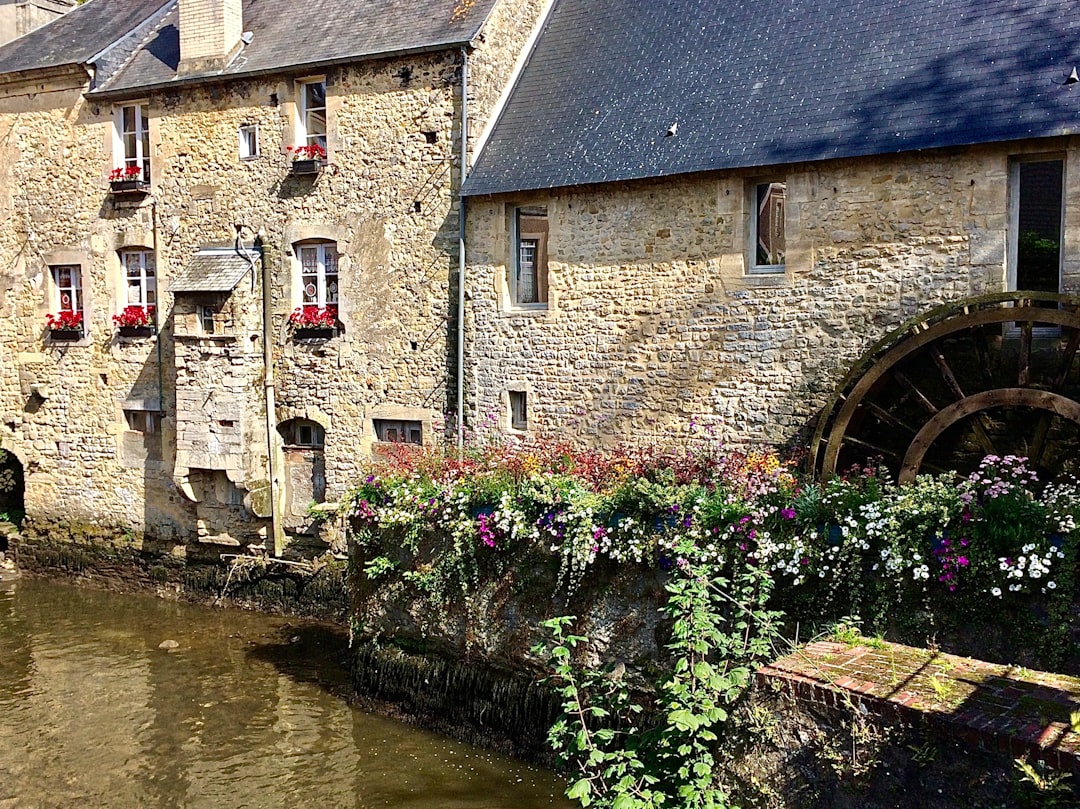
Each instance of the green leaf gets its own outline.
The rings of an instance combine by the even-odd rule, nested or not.
[[[588,806],[590,802],[590,796],[592,789],[591,781],[587,778],[582,778],[567,790],[566,794],[568,798],[581,801],[583,806]]]
[[[689,731],[696,730],[700,723],[700,719],[688,710],[677,710],[669,713],[667,719],[669,724],[673,724],[681,731]]]

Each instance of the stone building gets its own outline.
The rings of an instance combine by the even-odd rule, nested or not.
[[[942,305],[1000,292],[1011,307],[1010,290],[1080,294],[1080,43],[1080,24],[1050,3],[801,2],[782,14],[763,14],[751,5],[680,1],[657,9],[631,0],[556,0],[466,182],[470,419],[495,418],[509,431],[563,435],[582,441],[660,440],[696,421],[735,443],[787,443],[811,427],[854,362],[893,329]],[[993,356],[1030,356],[1031,344],[1063,360],[1063,382],[1005,381],[966,380],[963,373],[989,366],[951,338],[912,359],[905,381],[874,405],[886,433],[907,429],[892,402],[919,399],[933,414],[978,389],[981,420],[991,396],[984,388],[1065,389],[1069,419],[1076,417],[1075,323],[1002,327],[1002,314],[989,314],[997,333],[978,332]],[[1042,244],[1043,260],[1032,259],[1025,245]],[[1029,403],[1039,398],[1033,390],[1012,397]]]
[[[46,24],[72,8],[75,4],[74,0],[1,0],[0,5],[0,45],[30,32]]]
[[[0,443],[23,468],[28,529],[77,536],[129,536],[149,549],[182,555],[263,548],[275,554],[312,539],[311,502],[335,501],[381,440],[434,441],[455,401],[449,352],[459,237],[457,198],[466,125],[483,130],[541,12],[538,0],[435,0],[305,3],[303,15],[283,0],[91,0],[58,20],[0,48]]]

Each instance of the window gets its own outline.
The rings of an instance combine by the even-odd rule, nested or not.
[[[56,291],[54,304],[61,318],[67,317],[73,322],[78,321],[81,327],[83,312],[83,300],[81,286],[80,269],[79,265],[59,265],[51,267],[54,286]]]
[[[299,86],[299,125],[296,146],[318,146],[325,150],[327,145],[326,91],[324,81],[303,82]]]
[[[125,307],[140,307],[152,317],[156,306],[156,274],[154,252],[146,250],[123,250],[120,255],[125,274],[127,293]]]
[[[208,335],[212,335],[216,333],[215,320],[215,309],[211,306],[203,305],[198,307],[200,325],[202,333]]]
[[[124,410],[125,419],[130,431],[146,434],[155,434],[160,432],[160,412],[148,410]]]
[[[241,125],[238,130],[239,150],[239,157],[243,160],[254,158],[259,155],[259,131],[257,125]]]
[[[514,208],[513,227],[514,254],[512,260],[510,285],[512,302],[515,306],[546,304],[548,297],[548,279],[547,256],[548,228],[547,210],[545,206]]]
[[[378,442],[404,443],[420,445],[423,443],[422,436],[422,426],[420,421],[404,420],[373,419],[373,424]]]
[[[751,192],[751,254],[750,271],[760,273],[783,272],[786,252],[785,231],[786,182],[754,183]]]
[[[294,448],[323,449],[325,445],[325,429],[316,422],[304,419],[293,419],[280,425],[279,429],[286,445]]]
[[[115,162],[118,168],[129,168],[136,167],[141,170],[141,176],[137,178],[145,182],[150,182],[150,157],[148,121],[143,105],[136,104],[121,107],[117,112],[116,126],[119,143]]]
[[[335,242],[321,242],[317,243],[297,245],[297,254],[301,268],[302,305],[305,310],[313,310],[337,307],[339,286],[338,281],[338,255]]]
[[[1009,290],[1034,291],[1058,293],[1061,287],[1061,251],[1064,215],[1064,160],[1057,158],[1039,158],[1014,161],[1010,168],[1010,243],[1007,281]]]
[[[509,391],[510,420],[510,425],[513,430],[517,430],[524,431],[528,430],[528,409],[527,392],[523,391]]]

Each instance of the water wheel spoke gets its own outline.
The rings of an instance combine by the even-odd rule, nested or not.
[[[1024,321],[1021,325],[1021,330],[1020,349],[1018,363],[1018,387],[1028,387],[1030,382],[1030,373],[1033,326],[1033,321]]]
[[[913,435],[917,432],[917,428],[911,426],[876,403],[865,399],[860,405],[871,413],[883,422],[894,428],[904,431]]]
[[[1064,385],[1078,349],[1080,346],[1080,329],[1072,329],[1067,345],[1060,359],[1057,371],[1053,381],[1052,390],[1055,392],[1060,392]]]
[[[939,346],[934,344],[930,350],[931,356],[941,375],[950,391],[953,395],[957,402],[965,397],[964,393],[960,385]]]
[[[898,382],[912,394],[919,403],[930,415],[934,415],[939,412],[939,408],[935,406],[925,394],[902,372],[898,370],[894,370],[892,374],[894,378]]]
[[[973,335],[977,357],[982,371],[984,386],[987,389],[992,388],[994,385],[990,355],[990,348],[987,339],[986,332],[982,329],[977,329],[973,331]]]
[[[886,448],[856,437],[847,434],[844,438],[844,444],[853,444],[857,446],[871,450],[881,455],[899,460],[901,456],[897,451]]]
[[[1046,443],[1054,416],[1050,413],[1046,411],[1042,411],[1034,432],[1029,452],[1029,458],[1035,468],[1040,466],[1044,454],[1046,449]]]
[[[1000,455],[987,432],[988,424],[988,418],[985,413],[980,413],[972,421],[972,430],[976,440],[986,455]]]

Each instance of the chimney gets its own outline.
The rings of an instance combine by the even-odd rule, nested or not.
[[[179,22],[180,56],[177,75],[186,75],[221,71],[240,49],[243,30],[242,0],[179,0]]]

